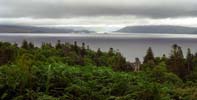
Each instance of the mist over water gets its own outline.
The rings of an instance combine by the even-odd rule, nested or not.
[[[104,51],[108,51],[111,47],[121,52],[127,59],[127,60],[132,61],[137,57],[138,57],[142,60],[145,54],[148,47],[152,47],[155,56],[161,56],[164,54],[169,55],[171,48],[172,44],[177,44],[181,46],[183,50],[184,54],[185,52],[186,54],[187,48],[191,48],[192,53],[193,52],[197,52],[197,35],[192,34],[148,34],[142,33],[134,34],[136,33],[128,34],[73,34],[51,34],[27,33],[1,33],[0,36],[0,41],[4,41],[8,42],[21,44],[23,40],[26,40],[32,42],[37,46],[42,46],[40,45],[44,42],[49,42],[53,44],[57,43],[57,40],[61,40],[61,42],[65,42],[74,43],[74,41],[77,41],[79,46],[83,42],[90,46],[93,50],[97,50],[99,48]]]

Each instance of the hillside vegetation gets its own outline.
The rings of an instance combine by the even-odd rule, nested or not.
[[[75,44],[63,43],[59,40],[55,46],[53,46],[49,43],[43,43],[41,47],[35,47],[33,43],[24,41],[20,47],[16,44],[12,44],[5,42],[0,42],[0,99],[3,100],[197,100],[197,54],[192,54],[189,49],[186,57],[184,59],[181,47],[176,44],[172,46],[171,54],[168,56],[164,55],[161,57],[154,57],[154,54],[151,48],[148,48],[147,53],[142,64],[140,64],[140,69],[136,70],[131,62],[127,62],[120,52],[115,51],[111,47],[108,52],[104,52],[99,49],[95,52],[83,43],[80,45],[75,42],[73,43]]]

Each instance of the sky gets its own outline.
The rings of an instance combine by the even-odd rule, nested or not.
[[[101,27],[118,28],[126,26],[139,25],[173,25],[188,26],[197,27],[197,0],[0,0],[0,24],[13,24],[26,25],[49,26],[55,26],[59,27],[66,26],[70,26],[97,27]]]

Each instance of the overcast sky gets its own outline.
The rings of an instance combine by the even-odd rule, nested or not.
[[[119,27],[119,26],[136,25],[159,24],[179,25],[186,26],[192,26],[197,27],[197,0],[0,0],[0,24],[14,24],[37,25],[41,25],[70,26],[68,25],[77,26],[81,26],[81,25],[90,27],[91,26],[110,26],[110,27],[114,26]]]

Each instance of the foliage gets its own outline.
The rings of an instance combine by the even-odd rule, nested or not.
[[[193,55],[188,48],[187,58],[184,58],[181,48],[177,45],[174,45],[171,52],[170,57],[163,56],[162,58],[158,57],[154,57],[152,50],[149,48],[145,57],[144,62],[141,66],[140,71],[134,73],[132,70],[133,65],[122,56],[120,52],[116,52],[111,47],[108,52],[104,52],[99,49],[96,52],[86,47],[84,42],[81,47],[74,41],[74,45],[58,41],[54,47],[49,43],[43,43],[41,47],[36,47],[31,43],[24,41],[21,48],[16,45],[5,42],[0,42],[0,83],[0,99],[3,100],[195,100],[197,97],[197,54]]]

